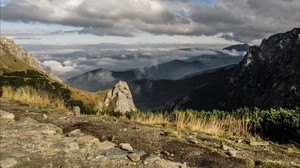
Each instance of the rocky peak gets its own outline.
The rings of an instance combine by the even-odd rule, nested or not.
[[[285,33],[281,33],[273,35],[267,39],[263,39],[262,44],[261,42],[260,46],[256,46],[250,47],[242,63],[243,66],[247,66],[250,64],[261,63],[272,64],[278,62],[283,60],[281,59],[289,59],[287,58],[286,58],[286,54],[294,51],[299,52],[300,48],[300,28],[294,28],[294,29],[290,31]]]
[[[12,40],[5,37],[1,37],[0,44],[0,49],[5,51],[6,49],[6,53],[12,55],[16,58],[24,62],[31,67],[32,67],[39,71],[44,73],[46,72],[42,67],[39,61],[30,53],[20,46],[18,45]]]
[[[283,33],[273,35],[267,39],[263,40],[260,46],[256,46],[250,47],[245,57],[231,78],[235,78],[236,87],[241,89],[239,92],[243,93],[243,96],[248,97],[254,106],[265,107],[291,107],[299,104],[300,100],[300,28],[294,28],[293,30]]]
[[[48,72],[45,71],[42,66],[40,62],[36,59],[34,55],[25,50],[24,48],[19,45],[18,45],[12,40],[8,38],[0,36],[0,49],[2,61],[0,64],[1,69],[8,70],[14,70],[12,71],[21,70],[25,70],[32,69],[42,73],[47,74],[50,78],[55,80],[59,82],[63,81],[58,77],[52,73]]]
[[[100,111],[115,111],[124,113],[137,110],[133,102],[132,95],[128,85],[125,81],[119,81],[112,89],[108,91],[105,97],[100,100],[97,107],[95,108],[100,109],[102,110]]]

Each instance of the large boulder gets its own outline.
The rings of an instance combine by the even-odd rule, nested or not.
[[[96,109],[100,111],[112,111],[124,113],[137,110],[136,109],[136,108],[133,101],[131,92],[128,85],[125,81],[119,81],[112,89],[108,91],[104,97],[100,100]]]

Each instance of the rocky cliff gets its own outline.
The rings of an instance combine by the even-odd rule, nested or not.
[[[285,33],[276,34],[268,38],[263,40],[260,46],[254,46],[250,48],[242,62],[241,62],[232,76],[234,86],[237,90],[235,96],[239,97],[243,101],[240,103],[252,106],[256,106],[265,108],[274,107],[276,108],[281,107],[292,107],[300,105],[300,28],[297,28]]]
[[[17,71],[15,70],[21,71],[30,69],[33,70],[43,73],[50,77],[50,78],[60,82],[62,82],[62,80],[58,77],[52,73],[50,72],[45,71],[41,65],[41,64],[35,57],[35,56],[27,51],[19,45],[18,45],[12,40],[5,37],[1,37],[0,40],[0,49],[1,57],[0,70],[9,71]]]

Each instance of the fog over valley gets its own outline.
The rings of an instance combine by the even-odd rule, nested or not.
[[[215,68],[232,64],[237,64],[245,54],[245,51],[227,50],[221,50],[225,46],[210,45],[182,45],[160,44],[152,45],[140,44],[132,45],[110,44],[100,44],[98,45],[82,45],[58,46],[52,45],[48,46],[38,45],[29,45],[25,46],[27,49],[35,54],[37,58],[42,64],[44,68],[52,72],[65,80],[92,70],[98,69],[102,69],[119,72],[137,69],[142,73],[145,72],[145,69],[154,68],[161,64],[166,64],[171,61],[180,60],[184,63],[196,64],[196,62],[202,65],[201,71]],[[110,73],[101,72],[100,76],[108,76],[106,80],[111,80]],[[174,79],[171,77],[164,76],[166,77],[159,77],[159,79]],[[147,78],[155,78],[149,72]],[[173,66],[169,66],[170,71]],[[199,72],[199,70],[195,70],[195,72]],[[106,78],[101,78],[102,80]]]

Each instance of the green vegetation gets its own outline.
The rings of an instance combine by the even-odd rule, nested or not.
[[[139,111],[123,114],[115,112],[111,113],[107,112],[106,115],[110,115],[116,117],[122,117],[134,121],[147,124],[172,125],[180,129],[184,129],[225,136],[237,135],[246,137],[250,135],[255,136],[259,136],[263,138],[283,143],[293,143],[299,146],[300,132],[300,108],[290,109],[277,109],[261,110],[257,108],[254,109],[242,108],[230,112],[218,110],[206,111],[187,110],[183,111],[177,111],[170,113],[161,113],[143,112]]]

